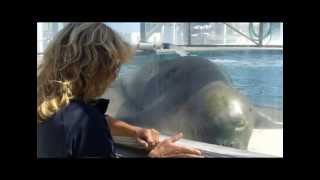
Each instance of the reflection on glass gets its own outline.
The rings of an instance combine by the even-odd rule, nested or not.
[[[236,100],[232,100],[230,103],[230,115],[233,116],[241,115],[243,112],[242,113],[242,108],[240,102]]]

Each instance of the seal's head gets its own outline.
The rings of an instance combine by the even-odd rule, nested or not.
[[[218,82],[211,83],[202,88],[196,95],[190,99],[189,104],[188,113],[195,123],[189,126],[190,133],[185,133],[194,136],[189,138],[200,139],[207,142],[215,144],[233,147],[242,149],[246,149],[250,138],[254,123],[254,118],[251,106],[245,97],[240,94],[239,92],[223,82],[217,81]],[[196,133],[192,133],[196,129]]]

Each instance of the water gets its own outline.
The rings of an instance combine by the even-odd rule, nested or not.
[[[265,53],[263,54],[245,54],[247,55],[239,54],[238,55],[232,54],[226,54],[223,56],[215,56],[205,57],[223,67],[231,77],[233,86],[249,98],[253,104],[266,107],[271,107],[276,108],[282,110],[283,108],[283,58],[282,53],[272,54]]]
[[[239,51],[237,52],[218,52],[202,53],[198,52],[189,54],[195,56],[200,56],[208,59],[224,68],[231,78],[233,87],[237,89],[242,93],[248,97],[253,104],[264,107],[270,107],[282,110],[283,108],[283,58],[282,51],[273,52],[269,51],[250,52],[244,51]],[[146,56],[136,56],[134,60],[121,68],[119,77],[126,78],[126,75],[130,72],[138,70],[142,65],[148,61],[166,59],[171,59],[172,55],[161,56],[153,55]]]

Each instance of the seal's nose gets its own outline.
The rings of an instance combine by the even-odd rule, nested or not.
[[[243,107],[242,103],[238,100],[236,99],[234,99],[230,101],[228,107],[229,105],[229,109],[228,114],[231,120],[232,126],[239,130],[245,126],[246,124],[246,120],[245,122]]]

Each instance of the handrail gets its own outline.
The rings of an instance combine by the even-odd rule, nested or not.
[[[234,157],[239,158],[273,158],[277,156],[275,156],[259,153],[252,152],[229,147],[206,143],[192,140],[184,139],[182,139],[176,142],[176,143],[183,146],[195,148],[199,149],[203,153],[205,157],[217,157],[230,158]],[[125,157],[145,157],[148,155],[142,151],[143,147],[140,145],[136,139],[129,137],[117,136],[113,136],[113,137],[115,144],[120,145],[118,148],[121,152],[119,153],[126,154],[128,155],[122,155]],[[160,141],[169,137],[170,136],[162,135],[164,134],[160,135]],[[129,152],[130,150],[130,153],[126,153]]]

